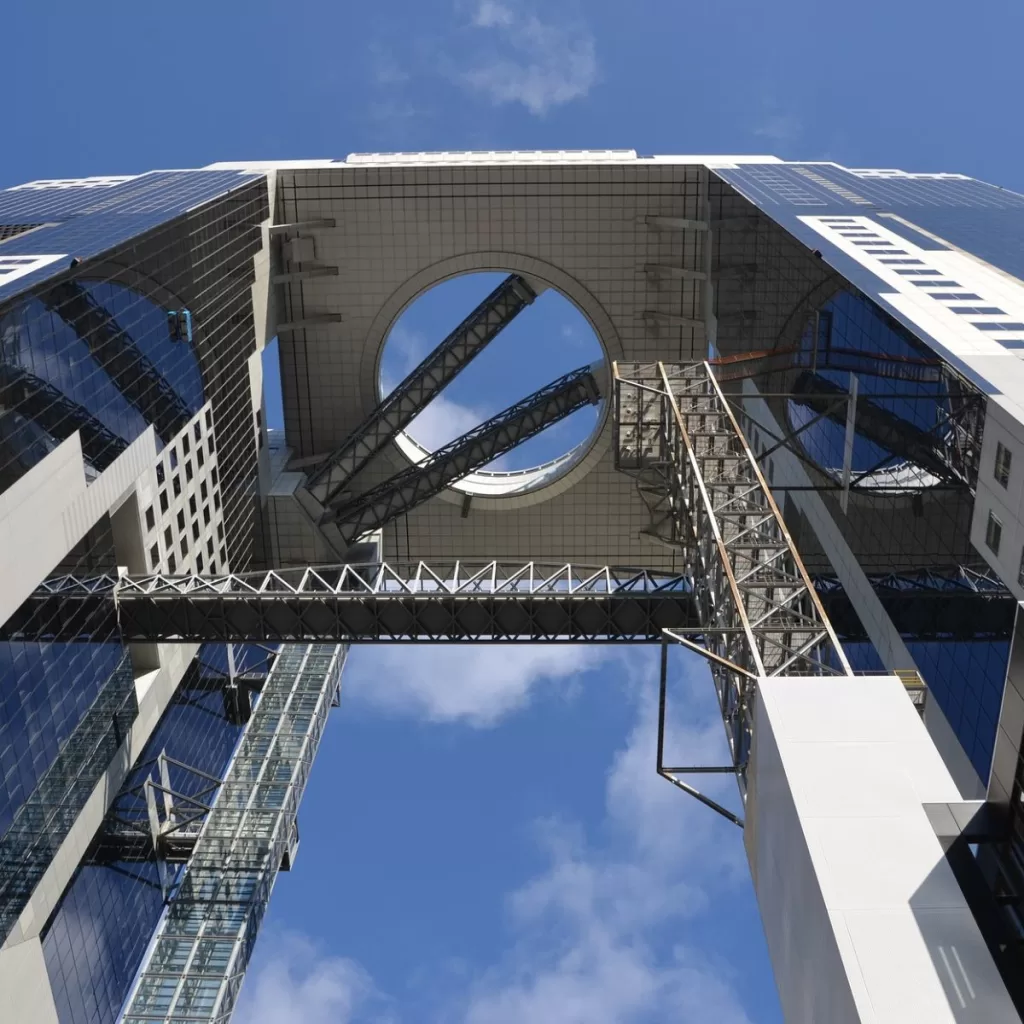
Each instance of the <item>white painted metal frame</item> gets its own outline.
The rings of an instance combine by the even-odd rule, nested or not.
[[[665,635],[709,659],[741,794],[745,791],[745,772],[751,746],[756,679],[767,676],[853,674],[759,467],[708,362],[681,364],[615,364],[618,468],[635,474],[652,511],[652,530],[665,541],[683,549],[693,581],[699,616],[706,630],[702,645],[670,628]]]

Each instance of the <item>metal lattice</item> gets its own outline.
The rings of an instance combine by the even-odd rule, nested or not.
[[[276,877],[283,866],[289,866],[298,844],[297,812],[331,707],[335,703],[346,652],[343,646],[284,647],[278,656],[237,753],[203,823],[182,881],[171,898],[122,1019],[125,1024],[178,1021],[226,1024],[230,1020]]]
[[[307,489],[320,504],[325,506],[337,500],[353,479],[387,443],[408,426],[417,415],[537,296],[527,283],[517,275],[510,275],[436,348],[382,401],[374,411],[310,478]]]
[[[361,536],[383,526],[478,469],[581,408],[600,401],[600,389],[589,365],[566,374],[433,453],[422,463],[412,466],[349,502],[328,508],[324,516],[324,525],[338,530],[344,543],[350,544]]]
[[[652,531],[682,550],[692,577],[699,618],[707,633],[703,646],[670,628],[665,635],[705,656],[710,662],[733,762],[742,790],[753,728],[754,699],[757,679],[767,676],[853,674],[754,457],[708,363],[616,365],[617,467],[638,476],[638,484],[652,512]]]
[[[348,565],[217,576],[61,577],[47,581],[5,626],[7,638],[84,640],[101,630],[119,629],[125,641],[285,642],[306,640],[458,642],[531,640],[535,642],[647,642],[659,640],[662,629],[692,630],[700,626],[689,577],[681,574],[628,569],[488,561],[478,562]],[[45,637],[40,633],[38,623],[45,623]]]

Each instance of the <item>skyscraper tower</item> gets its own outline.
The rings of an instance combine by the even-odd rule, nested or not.
[[[686,646],[708,660],[730,746],[729,764],[658,767],[668,781],[741,825],[787,1021],[1019,1021],[1021,986],[1020,750],[1024,725],[1024,681],[1013,650],[1024,577],[1020,476],[1024,438],[1024,197],[956,174],[916,174],[749,157],[640,157],[632,152],[369,154],[335,160],[229,164],[133,177],[39,182],[0,192],[0,559],[4,565],[0,825],[0,1010],[20,1022],[228,1020],[277,872],[293,863],[298,805],[350,643],[375,641],[644,642]],[[594,327],[605,359],[556,379],[435,452],[421,448],[409,424],[515,318],[549,288],[568,298]],[[379,387],[380,352],[396,319],[422,292],[455,275],[487,270],[506,277],[390,394]],[[598,410],[591,435],[560,458],[531,469],[494,473],[487,464],[584,407]],[[268,438],[261,407],[261,349],[279,337],[285,440]],[[736,775],[741,814],[700,791],[707,770]],[[673,692],[663,656],[662,710]]]

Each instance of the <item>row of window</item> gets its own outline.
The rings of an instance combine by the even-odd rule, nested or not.
[[[164,542],[167,553],[168,572],[173,575],[178,567],[173,545],[173,535],[169,526],[164,533]],[[213,536],[207,539],[206,546],[210,573],[217,574],[218,564],[214,557],[217,552]],[[216,528],[218,540],[220,544],[219,553],[220,565],[227,565],[227,556],[223,526],[220,522]],[[155,570],[160,564],[160,550],[159,543],[154,543],[150,550],[150,561]],[[187,535],[183,535],[180,544],[180,550],[183,561],[187,562],[191,545]],[[195,552],[196,572],[200,574],[204,571],[204,561],[202,552]],[[201,533],[196,520],[192,525],[193,541],[197,541]]]
[[[998,556],[1001,544],[1003,526],[1002,521],[989,509],[986,523],[985,538],[986,545],[994,555]],[[1018,584],[1024,588],[1024,549],[1023,547],[1018,570]]]
[[[895,243],[882,237],[869,227],[858,222],[853,218],[823,217],[821,222],[841,236],[850,240],[852,244],[862,247],[865,253],[877,256],[879,263],[889,266],[895,273],[908,278],[917,287],[963,287],[958,283],[945,277],[943,272],[928,267],[923,260],[913,257],[907,250],[898,248]],[[987,321],[971,321],[971,326],[988,333],[1024,332],[1024,323],[1007,321],[994,323]],[[953,312],[963,315],[986,315],[1010,317],[1007,312],[996,306],[946,306]],[[985,301],[974,293],[960,294],[942,294],[932,293],[931,297],[941,300],[966,300]]]

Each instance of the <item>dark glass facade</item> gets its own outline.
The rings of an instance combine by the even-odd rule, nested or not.
[[[922,249],[943,249],[929,234],[940,234],[1013,272],[1024,268],[1006,255],[994,260],[995,248],[1010,252],[1009,237],[1024,211],[1024,197],[960,177],[861,176],[829,165],[744,165],[715,172],[723,182],[711,212],[726,234],[720,246],[744,252],[754,265],[740,285],[720,280],[719,295],[759,311],[738,329],[725,324],[719,331],[719,351],[726,358],[754,350],[765,355],[752,373],[778,427],[789,435],[806,482],[789,489],[775,471],[778,457],[766,453],[779,441],[752,420],[746,424],[809,571],[834,586],[833,542],[819,538],[802,510],[800,487],[811,487],[857,564],[867,574],[917,668],[982,780],[989,778],[1016,604],[971,543],[970,534],[986,411],[986,389],[883,297],[893,289],[799,218],[828,216],[829,231],[883,260],[901,261],[898,247],[887,241],[884,247],[856,218],[898,215],[877,221]],[[841,639],[858,671],[880,671],[884,666],[859,624]],[[1000,245],[982,251],[951,227],[959,219],[979,226],[1001,217]],[[967,290],[949,278],[957,304],[974,310]],[[958,619],[929,612],[955,596]],[[768,216],[750,221],[751,203]],[[972,574],[986,577],[975,594]],[[853,422],[852,445],[847,451],[847,430]],[[937,286],[930,298],[944,299]]]
[[[105,1024],[115,1020],[136,974],[165,905],[160,872],[151,848],[135,851],[131,860],[120,859],[126,822],[135,823],[141,836],[148,828],[147,809],[142,787],[147,777],[159,781],[157,759],[162,753],[168,759],[171,788],[177,793],[202,799],[211,785],[208,776],[222,778],[243,730],[242,722],[231,722],[225,714],[224,681],[227,671],[225,647],[208,644],[202,648],[113,805],[102,830],[43,932],[43,948],[61,1024]],[[250,677],[266,674],[269,653],[259,647],[236,648],[236,670]],[[168,865],[167,881],[173,886],[180,877],[181,865]]]
[[[822,252],[830,265],[865,294],[875,300],[914,334],[922,331],[898,307],[889,305],[884,297],[892,289],[856,259],[830,243],[800,218],[842,215],[871,218],[919,248],[941,251],[955,246],[1024,281],[1024,195],[956,174],[912,175],[895,172],[854,172],[834,164],[785,164],[743,165],[714,173],[810,249]],[[998,392],[998,382],[987,382],[976,376],[969,365],[950,353],[945,353],[954,367],[991,394]]]
[[[217,500],[225,518],[213,564],[228,559],[235,571],[247,568],[253,544],[253,488],[257,467],[247,360],[255,350],[251,292],[254,256],[261,246],[259,225],[269,214],[265,178],[227,171],[150,174],[93,188],[68,183],[0,191],[0,495],[16,484],[63,441],[78,433],[88,485],[150,427],[159,452],[209,402],[202,433],[215,432],[219,468]],[[90,643],[0,642],[0,923],[6,936],[96,783],[114,758],[136,716],[133,654],[108,627]],[[149,859],[119,863],[99,846],[78,871],[46,926],[43,950],[62,1022],[114,1022],[164,905],[156,863]],[[131,785],[148,773],[159,751],[210,774],[221,773],[242,730],[236,707],[228,707],[215,668],[223,648],[204,650],[161,720],[118,803],[125,814]],[[129,562],[110,515],[104,515],[50,574],[92,575]],[[50,623],[26,621],[27,633],[46,636]],[[186,794],[197,778],[186,773],[172,780]]]

